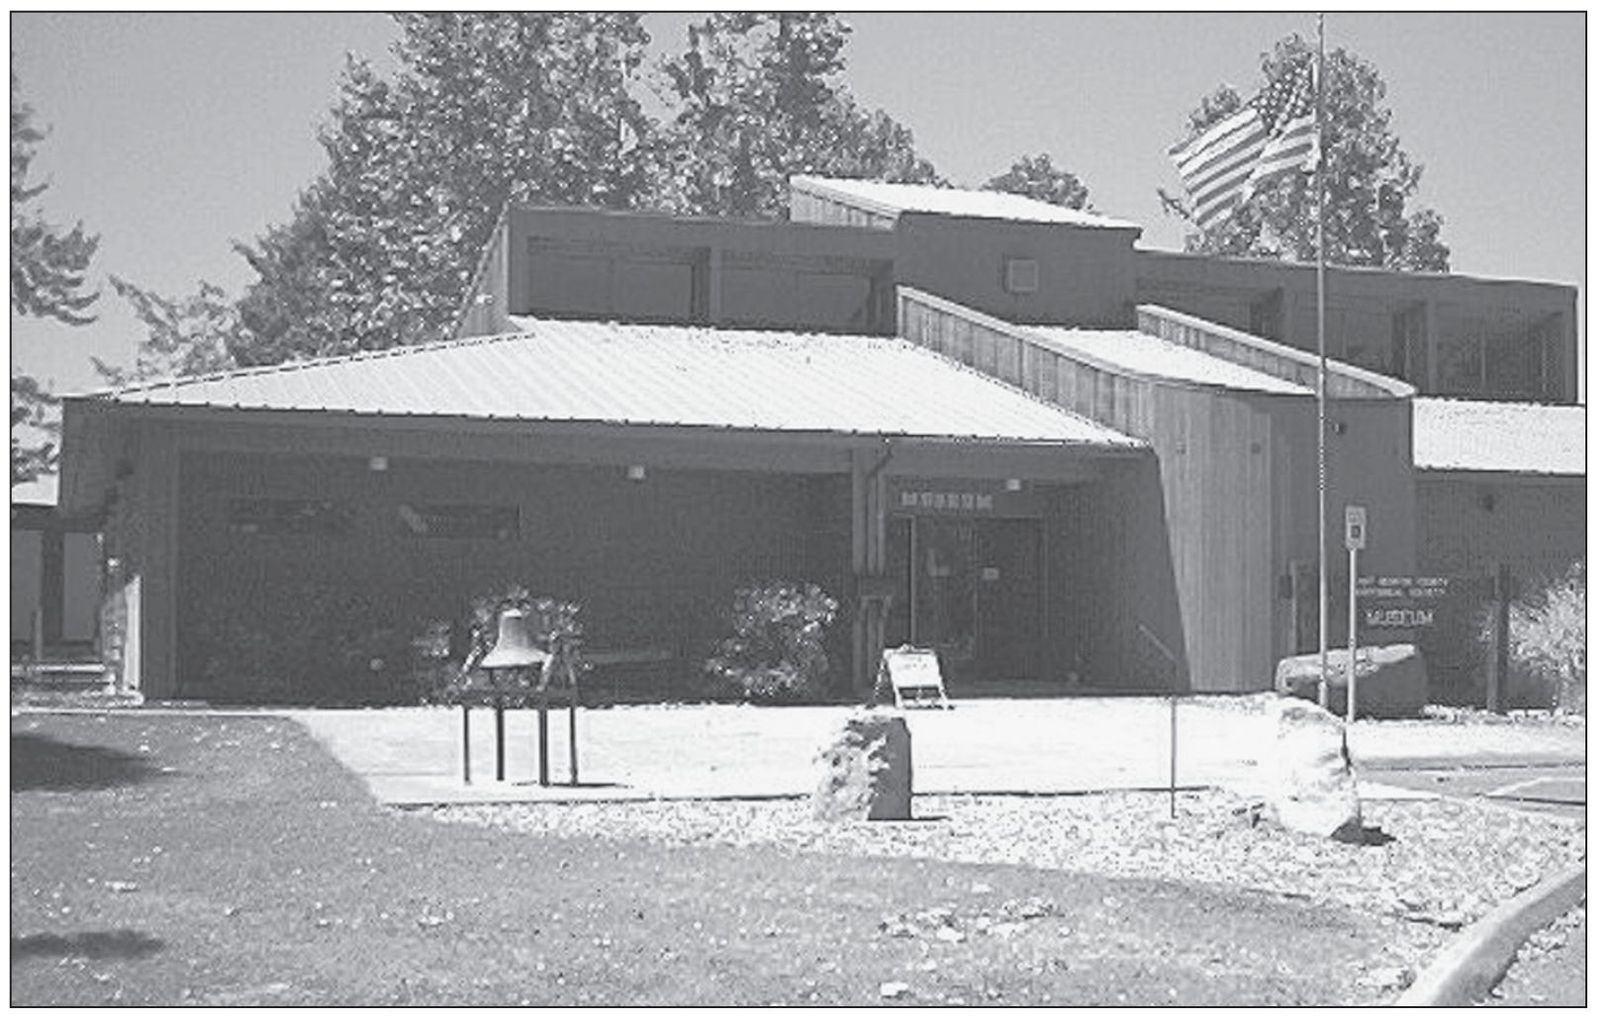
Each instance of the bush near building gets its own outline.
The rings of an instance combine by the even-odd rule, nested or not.
[[[1534,682],[1551,690],[1555,710],[1585,715],[1586,707],[1586,580],[1584,562],[1577,561],[1561,576],[1539,586],[1512,608],[1510,618],[1510,648],[1511,668],[1522,682]]]
[[[775,582],[738,589],[727,616],[731,635],[720,642],[713,657],[707,662],[707,672],[732,696],[758,703],[800,702],[823,698],[828,692],[829,661],[824,646],[825,632],[835,618],[838,603],[812,583]]]

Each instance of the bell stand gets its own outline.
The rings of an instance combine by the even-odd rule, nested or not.
[[[566,676],[567,688],[569,767],[570,785],[578,786],[577,712],[579,701],[578,685],[570,654],[563,652],[556,655]],[[550,703],[548,680],[540,689],[537,708],[536,755],[539,786],[549,786],[548,719]],[[495,778],[497,782],[505,782],[505,754],[506,740],[505,715],[506,703],[495,677],[496,698],[494,705],[495,731]],[[461,738],[463,783],[468,785],[472,782],[469,702],[462,702],[462,723]],[[546,664],[543,672],[550,673],[551,666]],[[498,670],[490,669],[490,673],[497,674]]]
[[[544,674],[550,674],[557,664],[565,673],[567,696],[569,766],[570,785],[578,786],[577,715],[579,696],[576,674],[573,667],[570,649],[563,645],[543,668]],[[550,685],[548,675],[539,692],[536,737],[537,743],[538,781],[541,786],[551,786],[549,774],[548,721],[550,702]]]

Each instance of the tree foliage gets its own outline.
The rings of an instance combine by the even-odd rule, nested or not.
[[[1008,170],[987,180],[983,185],[985,189],[1016,194],[1081,211],[1090,209],[1088,187],[1076,174],[1056,166],[1048,152],[1036,156],[1024,155],[1015,161]]]
[[[1326,55],[1324,113],[1326,161],[1324,174],[1326,259],[1331,263],[1408,270],[1447,271],[1451,252],[1439,237],[1443,219],[1431,209],[1410,209],[1424,170],[1407,155],[1391,127],[1392,113],[1385,102],[1387,87],[1373,64],[1339,47]],[[1186,245],[1191,252],[1311,261],[1316,259],[1316,219],[1311,174],[1296,174],[1268,184],[1230,217],[1209,230],[1191,233]],[[1262,58],[1263,89],[1275,87],[1299,66],[1310,67],[1315,58],[1314,47],[1297,34],[1282,40]],[[1188,138],[1235,112],[1244,102],[1237,89],[1222,85],[1204,97],[1187,119]],[[1162,190],[1161,199],[1168,212],[1192,223],[1184,201]]]
[[[86,233],[81,222],[68,231],[44,220],[34,204],[49,185],[29,182],[30,168],[45,134],[33,124],[33,110],[22,98],[15,70],[11,74],[10,127],[10,294],[12,311],[23,316],[54,319],[69,325],[85,325],[95,320],[89,311],[99,294],[89,288],[86,277],[99,239]],[[11,484],[28,481],[54,468],[57,452],[53,440],[31,441],[27,435],[53,436],[57,428],[49,410],[57,403],[34,378],[15,372],[11,377]]]
[[[632,92],[648,39],[637,14],[504,12],[493,14],[432,13],[397,16],[404,36],[394,47],[401,71],[389,81],[364,62],[350,59],[341,79],[339,99],[320,138],[330,166],[299,198],[291,219],[238,250],[258,274],[239,306],[250,343],[233,351],[242,363],[260,363],[422,342],[447,335],[506,200],[628,208],[642,203],[654,176],[655,148],[649,121]]]
[[[98,372],[114,386],[128,385],[142,380],[204,375],[238,367],[232,351],[249,345],[235,305],[221,288],[201,281],[196,292],[179,299],[168,299],[114,275],[110,280],[116,293],[127,301],[149,332],[138,351],[136,365],[131,370],[92,358]]]
[[[255,274],[230,317],[215,288],[173,301],[122,287],[152,331],[151,349],[135,373],[186,364],[264,364],[437,340],[450,335],[506,202],[670,211],[740,217],[785,215],[791,173],[819,173],[905,181],[938,181],[934,168],[916,154],[910,131],[885,113],[860,107],[841,80],[847,26],[829,15],[724,13],[709,16],[690,27],[687,51],[650,68],[641,15],[623,13],[501,12],[396,15],[403,35],[393,48],[400,69],[386,77],[365,61],[349,58],[331,114],[319,136],[329,164],[299,195],[288,219],[236,248]],[[658,90],[671,107],[666,121],[651,117],[639,99]],[[179,353],[184,343],[203,346],[194,357]]]
[[[49,187],[46,183],[31,184],[28,179],[32,162],[45,134],[32,124],[33,109],[21,99],[18,80],[14,70],[11,75],[10,138],[10,200],[11,308],[22,315],[53,318],[73,326],[95,321],[88,311],[99,295],[88,287],[86,276],[99,239],[86,233],[81,222],[68,231],[44,221],[32,204]]]
[[[820,174],[916,183],[939,183],[934,166],[916,154],[911,133],[887,114],[861,108],[841,79],[845,64],[842,51],[852,30],[844,21],[825,13],[721,12],[688,27],[685,51],[662,60],[661,69],[677,113],[668,127],[668,207],[685,213],[752,218],[777,218],[788,212],[791,174]]]
[[[11,486],[31,481],[39,475],[53,471],[57,461],[58,451],[52,439],[32,443],[18,433],[20,428],[48,436],[54,435],[56,428],[49,416],[49,410],[59,402],[43,389],[33,377],[14,373],[11,377]]]

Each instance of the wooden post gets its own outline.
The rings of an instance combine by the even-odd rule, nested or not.
[[[1510,639],[1509,628],[1510,578],[1507,564],[1497,563],[1493,570],[1493,645],[1488,651],[1487,695],[1487,710],[1494,713],[1506,713],[1508,706],[1509,653]]]

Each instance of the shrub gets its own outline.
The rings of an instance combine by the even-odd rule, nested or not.
[[[1584,563],[1577,561],[1565,574],[1538,587],[1512,607],[1510,615],[1510,649],[1511,667],[1550,686],[1554,694],[1554,708],[1560,711],[1584,714],[1586,709],[1586,583]]]
[[[801,702],[822,698],[828,691],[829,661],[824,648],[824,633],[836,616],[837,602],[812,583],[774,582],[737,589],[726,619],[731,635],[721,640],[706,665],[706,672],[730,693],[750,702],[767,703]]]

